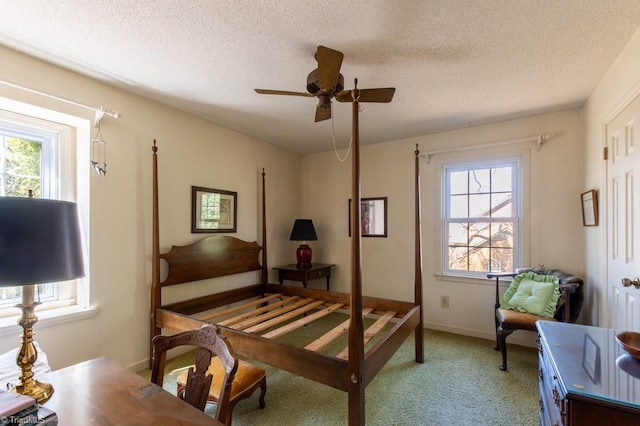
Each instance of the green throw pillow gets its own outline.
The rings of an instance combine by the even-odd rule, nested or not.
[[[548,318],[553,318],[558,300],[560,296],[558,278],[552,275],[540,275],[530,271],[517,275],[513,280],[501,299],[500,304],[502,308],[511,309]]]

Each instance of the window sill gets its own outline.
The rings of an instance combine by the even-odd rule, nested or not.
[[[441,273],[434,275],[438,281],[447,281],[466,284],[483,285],[495,285],[495,281],[492,279],[475,277],[471,277],[462,275],[445,275]]]
[[[97,307],[81,308],[77,306],[72,306],[44,311],[38,314],[37,309],[35,313],[39,320],[34,327],[40,329],[52,326],[95,317],[99,311]],[[0,320],[0,337],[15,335],[17,329],[21,328],[17,323],[20,318],[20,313],[19,315],[4,318]]]

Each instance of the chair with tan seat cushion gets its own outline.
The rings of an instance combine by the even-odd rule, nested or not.
[[[264,369],[239,359],[238,367],[233,380],[229,399],[228,420],[227,424],[231,424],[231,419],[234,407],[240,400],[248,398],[260,387],[259,408],[265,408],[266,380],[266,373]],[[220,396],[219,394],[221,387],[220,381],[223,376],[223,368],[222,364],[218,358],[213,358],[207,372],[213,378],[208,395],[207,400],[211,402],[217,402]],[[178,394],[185,389],[188,371],[181,374],[177,377]]]
[[[502,352],[502,363],[500,370],[507,371],[507,351],[506,338],[516,330],[523,330],[536,331],[536,322],[542,320],[569,322],[575,322],[580,312],[583,300],[583,279],[557,269],[547,270],[542,268],[534,269],[527,268],[505,273],[490,273],[486,277],[496,279],[495,302],[496,349]],[[500,293],[500,280],[505,278],[512,278],[511,284],[501,297]]]
[[[238,360],[233,351],[219,327],[206,324],[199,329],[182,332],[169,336],[158,335],[152,339],[153,353],[151,381],[159,386],[163,386],[167,350],[181,346],[195,346],[199,348],[195,353],[195,364],[180,376],[181,385],[177,392],[177,396],[200,410],[204,410],[208,401],[215,401],[217,405],[214,418],[230,426],[232,417],[232,411],[237,401],[251,395],[257,388],[261,388],[260,403],[260,408],[265,408],[264,398],[266,391],[266,373],[264,369]]]

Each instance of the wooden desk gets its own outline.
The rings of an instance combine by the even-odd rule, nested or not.
[[[336,265],[330,264],[314,263],[311,267],[305,268],[298,268],[295,264],[291,264],[283,266],[275,267],[273,269],[278,271],[278,280],[281,285],[283,285],[285,280],[300,281],[306,289],[308,282],[312,280],[324,277],[326,278],[326,290],[329,291],[330,287],[331,268]]]
[[[42,375],[39,380],[51,383],[54,387],[54,392],[50,400],[42,405],[58,413],[58,425],[160,425],[223,425],[213,418],[152,383],[109,358],[101,357]]]

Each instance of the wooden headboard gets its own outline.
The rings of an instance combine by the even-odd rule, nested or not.
[[[258,254],[263,249],[255,242],[247,242],[231,236],[211,236],[185,246],[173,246],[169,252],[160,254],[160,258],[165,259],[169,266],[168,277],[160,283],[161,287],[168,286],[251,271],[261,270]]]

